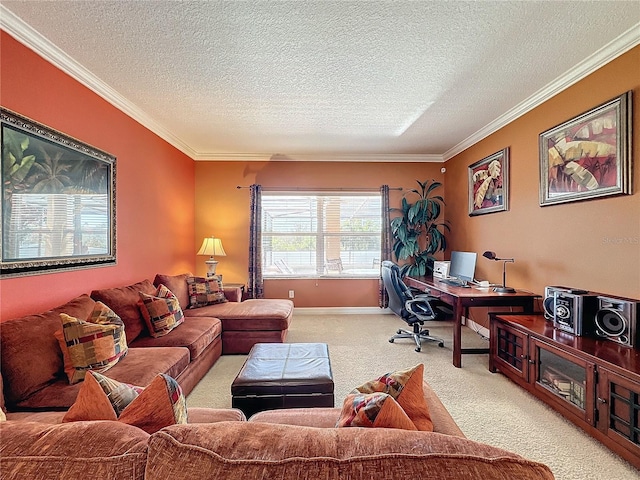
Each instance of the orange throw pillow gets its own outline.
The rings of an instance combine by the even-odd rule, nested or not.
[[[412,421],[417,429],[423,431],[433,431],[433,426],[428,405],[424,397],[423,383],[424,365],[419,363],[418,365],[409,369],[395,372],[388,373],[376,379],[366,383],[356,388],[353,393],[367,393],[381,392],[386,393],[393,397]]]
[[[144,388],[118,382],[103,375],[90,371],[87,375],[76,400],[64,416],[62,422],[97,420],[114,420],[138,427],[150,434],[155,432],[166,426],[181,423],[187,423],[187,411],[185,398],[180,387],[174,379],[164,374],[158,374],[150,384]]]
[[[378,392],[369,394],[349,394],[345,399],[341,413],[338,421],[335,427],[359,427],[392,428],[410,430],[417,430],[414,424],[401,407],[391,396],[385,393]]]

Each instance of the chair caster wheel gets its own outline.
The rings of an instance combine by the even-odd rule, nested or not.
[[[397,334],[402,334],[402,330],[398,329],[400,330],[397,330]]]
[[[442,342],[441,342],[437,345],[441,348],[445,347],[444,346],[444,343]]]
[[[422,348],[419,347],[415,348],[415,351],[419,353],[420,351],[421,353],[421,349]]]
[[[394,343],[394,339],[392,338],[390,338],[389,341],[389,343]]]

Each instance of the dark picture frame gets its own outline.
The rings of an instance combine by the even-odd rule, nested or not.
[[[2,145],[1,169],[2,173],[2,203],[0,227],[0,277],[29,275],[116,264],[116,157],[5,108],[0,108],[0,125]]]
[[[632,113],[632,92],[629,91],[544,132],[539,135],[540,177],[540,205],[544,206],[609,196],[632,193],[631,169]]]
[[[484,158],[474,163],[468,167],[469,190],[469,215],[474,216],[508,210],[509,186],[509,148],[507,147]]]

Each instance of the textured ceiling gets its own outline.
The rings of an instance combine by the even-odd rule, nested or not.
[[[640,43],[640,1],[189,1],[86,0],[82,1],[2,1],[1,27],[75,76],[193,158],[322,158],[420,155],[424,158],[447,158],[490,133],[490,126],[513,118],[585,75],[587,71]]]

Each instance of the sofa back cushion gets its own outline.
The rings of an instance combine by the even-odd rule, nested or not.
[[[0,422],[0,436],[2,440],[2,478],[13,479],[120,479],[143,480],[146,461],[146,451],[149,435],[139,428],[116,422],[80,422],[52,425],[39,422],[18,421]]]
[[[2,322],[0,330],[1,369],[3,377],[5,400],[9,409],[15,404],[21,401],[64,376],[62,353],[53,332],[61,328],[60,312],[78,318],[87,318],[91,313],[96,302],[86,295],[82,295],[65,304],[43,313],[23,317]]]
[[[112,309],[121,319],[124,322],[126,338],[129,343],[146,331],[146,324],[139,307],[140,292],[151,295],[155,294],[156,289],[150,281],[146,279],[133,285],[107,289],[92,290],[91,296],[94,300],[102,302]]]
[[[157,480],[171,478],[196,478],[206,471],[208,478],[225,479],[258,478],[309,479],[335,479],[408,478],[427,478],[431,480],[458,478],[481,480],[489,479],[550,480],[554,478],[549,468],[542,464],[527,460],[517,454],[459,437],[421,431],[407,431],[395,429],[345,428],[335,429],[247,422],[222,422],[209,424],[173,425],[153,434],[150,439],[146,475],[146,480]]]
[[[161,285],[161,284],[166,286],[178,299],[181,309],[184,310],[189,308],[189,298],[187,278],[194,276],[189,272],[177,275],[156,274],[153,284],[157,287]]]

